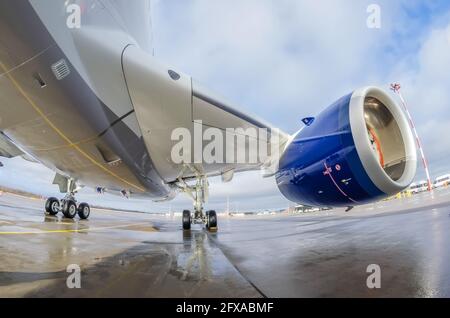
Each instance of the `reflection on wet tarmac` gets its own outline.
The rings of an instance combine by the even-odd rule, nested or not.
[[[442,191],[430,196],[414,197],[408,201],[383,202],[378,206],[369,206],[344,214],[333,212],[327,215],[277,216],[237,219],[222,218],[220,232],[211,234],[195,226],[192,232],[182,232],[179,220],[142,214],[94,211],[91,221],[68,220],[58,217],[42,216],[41,202],[4,194],[0,199],[0,296],[15,297],[260,297],[450,297],[450,251],[447,247],[450,243],[450,191]],[[66,285],[67,274],[66,269],[69,264],[78,264],[82,270],[82,289],[68,289]],[[367,267],[370,263],[380,265],[382,272],[382,288],[377,290],[367,289]]]

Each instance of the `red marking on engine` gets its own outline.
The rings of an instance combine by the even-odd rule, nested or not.
[[[385,163],[384,156],[382,151],[381,144],[378,138],[372,128],[369,128],[369,132],[374,140],[375,144],[377,148],[377,150],[379,154],[379,159],[380,165],[384,168]]]
[[[350,201],[357,204],[358,202],[354,200],[343,191],[339,186],[335,180],[330,172],[328,174],[333,183],[341,194],[348,198]],[[324,164],[324,165],[327,171],[329,171],[331,168],[328,167],[325,161]]]

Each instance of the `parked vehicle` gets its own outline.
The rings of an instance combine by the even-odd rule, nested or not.
[[[450,174],[446,174],[446,175],[441,176],[437,178],[436,179],[433,186],[434,186],[434,188],[446,187],[446,186],[450,185]]]
[[[428,182],[426,181],[419,181],[419,182],[411,184],[410,188],[408,189],[410,190],[412,194],[416,194],[427,191],[428,189]]]

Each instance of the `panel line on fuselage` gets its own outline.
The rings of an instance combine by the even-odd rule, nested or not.
[[[73,142],[52,122],[36,104],[28,95],[25,91],[20,85],[11,75],[5,65],[0,61],[0,68],[4,70],[4,74],[8,77],[14,86],[17,90],[45,122],[64,140],[68,143],[68,146],[71,146],[92,163],[118,180],[135,189],[141,192],[145,192],[146,190],[140,186],[136,185],[125,179],[119,176],[105,167],[91,156],[80,148],[77,144]]]
[[[34,149],[35,152],[41,152],[54,151],[68,148],[72,148],[75,146],[79,146],[96,140],[102,137],[111,129],[116,125],[128,117],[136,111],[132,110],[118,119],[111,123],[109,127],[105,129],[100,133],[90,137],[77,142],[74,142],[70,144],[54,147],[48,148]]]
[[[11,73],[25,65],[30,62],[38,58],[44,54],[49,50],[55,46],[56,45],[51,45],[49,46],[32,57],[17,65],[9,69],[8,69],[3,65],[2,70],[3,68],[4,73],[0,73],[0,77],[5,76]]]

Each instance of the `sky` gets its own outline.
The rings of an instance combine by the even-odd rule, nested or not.
[[[154,53],[158,59],[191,76],[199,82],[238,105],[241,110],[264,119],[288,133],[295,133],[301,126],[301,118],[316,115],[339,98],[360,87],[374,85],[388,89],[391,82],[399,82],[419,132],[433,177],[450,172],[450,135],[447,128],[450,124],[450,1],[391,0],[383,1],[341,0],[337,1],[283,0],[155,0],[152,6]],[[206,207],[221,210],[225,209],[229,200],[231,210],[253,210],[285,208],[291,204],[279,193],[274,179],[262,179],[258,172],[239,174],[230,184],[222,184],[219,180],[211,179],[210,204]],[[53,173],[40,166],[19,159],[1,160],[6,166],[0,169],[0,184],[48,195],[59,195],[55,186],[51,186]],[[85,189],[79,197],[89,202],[109,206],[157,212],[190,208],[192,203],[182,194],[173,202],[160,204],[144,201],[128,200],[110,196],[97,196],[92,189]],[[380,7],[381,28],[367,28],[368,7],[374,4]],[[422,167],[418,166],[417,180],[423,179],[425,175]]]

